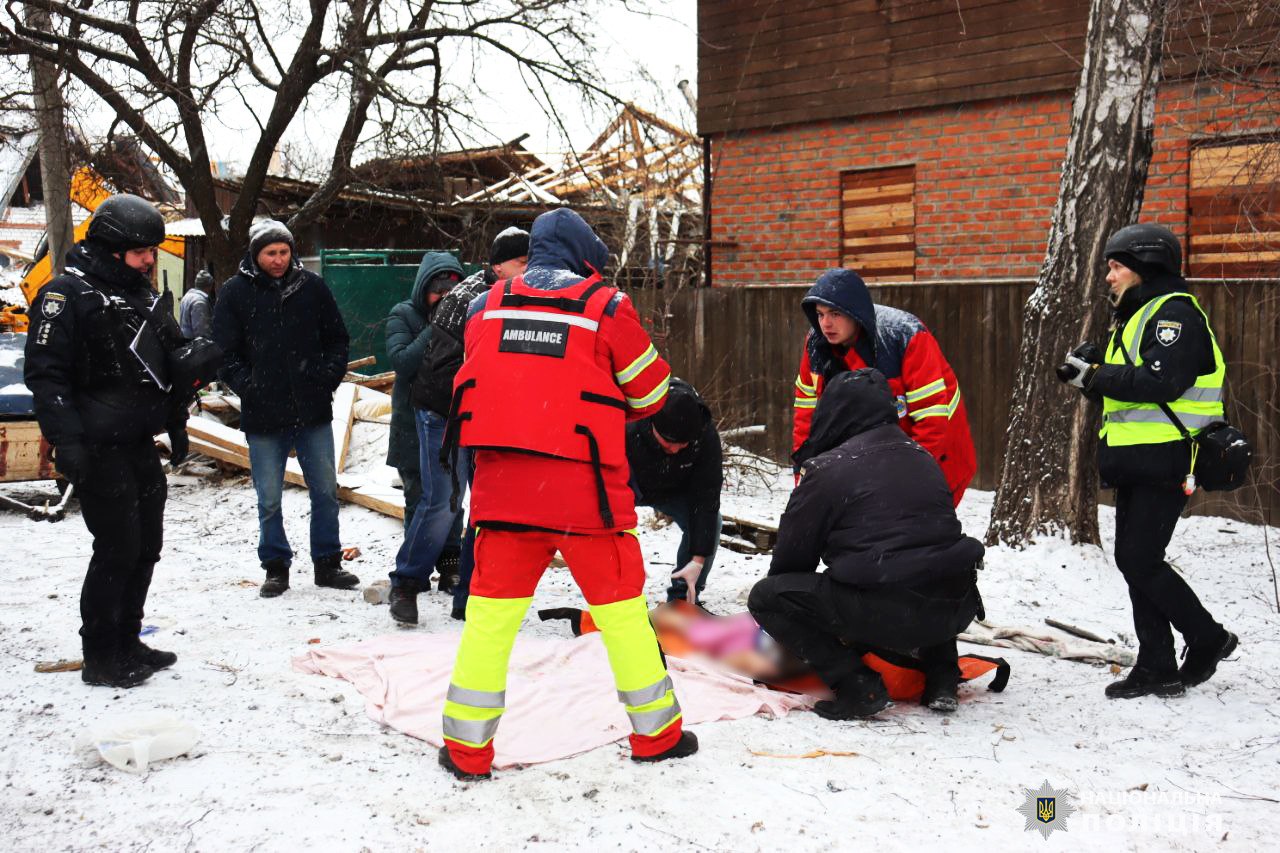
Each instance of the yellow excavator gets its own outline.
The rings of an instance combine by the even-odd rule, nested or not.
[[[50,257],[47,251],[27,269],[19,285],[28,305],[22,306],[0,303],[0,332],[27,332],[29,324],[27,311],[42,287],[52,280],[52,266]],[[91,212],[96,210],[99,204],[115,192],[94,170],[87,167],[80,167],[71,180],[70,200]],[[181,258],[184,254],[185,244],[183,238],[170,238],[160,245],[160,249]],[[86,219],[74,228],[74,238],[77,242],[85,237],[90,219]]]

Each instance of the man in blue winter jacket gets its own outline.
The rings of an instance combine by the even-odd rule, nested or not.
[[[213,320],[214,338],[226,355],[218,378],[241,398],[241,425],[249,444],[251,471],[258,502],[259,532],[258,556],[267,575],[259,594],[265,598],[278,596],[289,588],[289,572],[294,554],[285,535],[281,505],[284,474],[291,450],[295,450],[311,497],[310,548],[316,585],[349,590],[359,584],[357,576],[342,570],[334,444],[331,425],[333,395],[346,373],[349,337],[334,298],[321,277],[304,269],[296,255],[293,236],[283,223],[265,219],[250,227],[248,251],[235,275],[220,287]]]

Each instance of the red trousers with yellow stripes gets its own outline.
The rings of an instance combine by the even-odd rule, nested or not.
[[[492,741],[505,706],[506,679],[511,650],[540,578],[557,550],[563,555],[600,631],[615,678],[618,694],[632,723],[631,747],[636,756],[650,756],[663,752],[681,738],[682,714],[661,657],[643,594],[645,571],[637,538],[631,533],[576,535],[545,532],[480,529],[475,543],[475,563],[466,621],[444,709],[444,737],[452,759],[459,768],[470,773],[485,773],[491,768],[494,752]]]

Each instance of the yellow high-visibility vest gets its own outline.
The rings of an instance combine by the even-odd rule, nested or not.
[[[1205,319],[1212,347],[1215,368],[1212,372],[1198,376],[1195,383],[1183,392],[1182,396],[1167,405],[1192,435],[1216,422],[1224,421],[1223,390],[1225,363],[1206,314],[1193,296],[1184,292],[1176,292],[1153,298],[1130,318],[1119,335],[1113,335],[1106,354],[1105,363],[1111,365],[1128,365],[1120,345],[1128,352],[1134,366],[1141,366],[1143,361],[1139,348],[1147,322],[1165,302],[1174,297],[1188,299]],[[1182,438],[1182,434],[1156,403],[1126,402],[1103,397],[1103,424],[1099,436],[1111,446],[1164,443]]]

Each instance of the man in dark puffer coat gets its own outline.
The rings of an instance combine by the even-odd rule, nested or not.
[[[876,369],[865,368],[833,377],[817,405],[811,434],[794,456],[803,472],[781,520],[769,574],[752,589],[747,606],[760,625],[775,640],[810,664],[835,693],[835,701],[819,702],[814,711],[833,720],[874,715],[889,703],[881,676],[861,664],[860,652],[882,648],[913,654],[921,660],[927,681],[922,703],[938,711],[953,711],[959,674],[955,638],[980,609],[974,570],[985,552],[980,542],[964,535],[953,508],[951,492],[935,459],[902,431],[888,382]],[[827,564],[827,572],[816,573],[819,560]]]
[[[259,531],[258,555],[267,576],[259,595],[274,598],[288,589],[293,552],[285,535],[281,507],[283,480],[290,450],[296,450],[311,500],[310,547],[316,585],[347,589],[359,585],[358,577],[342,570],[334,444],[332,430],[332,398],[347,369],[349,337],[333,296],[322,278],[304,269],[297,258],[292,234],[282,223],[265,219],[250,228],[250,247],[237,273],[222,286],[214,315],[213,336],[226,355],[219,377],[241,399],[241,425],[249,444],[251,470],[258,501]]]

